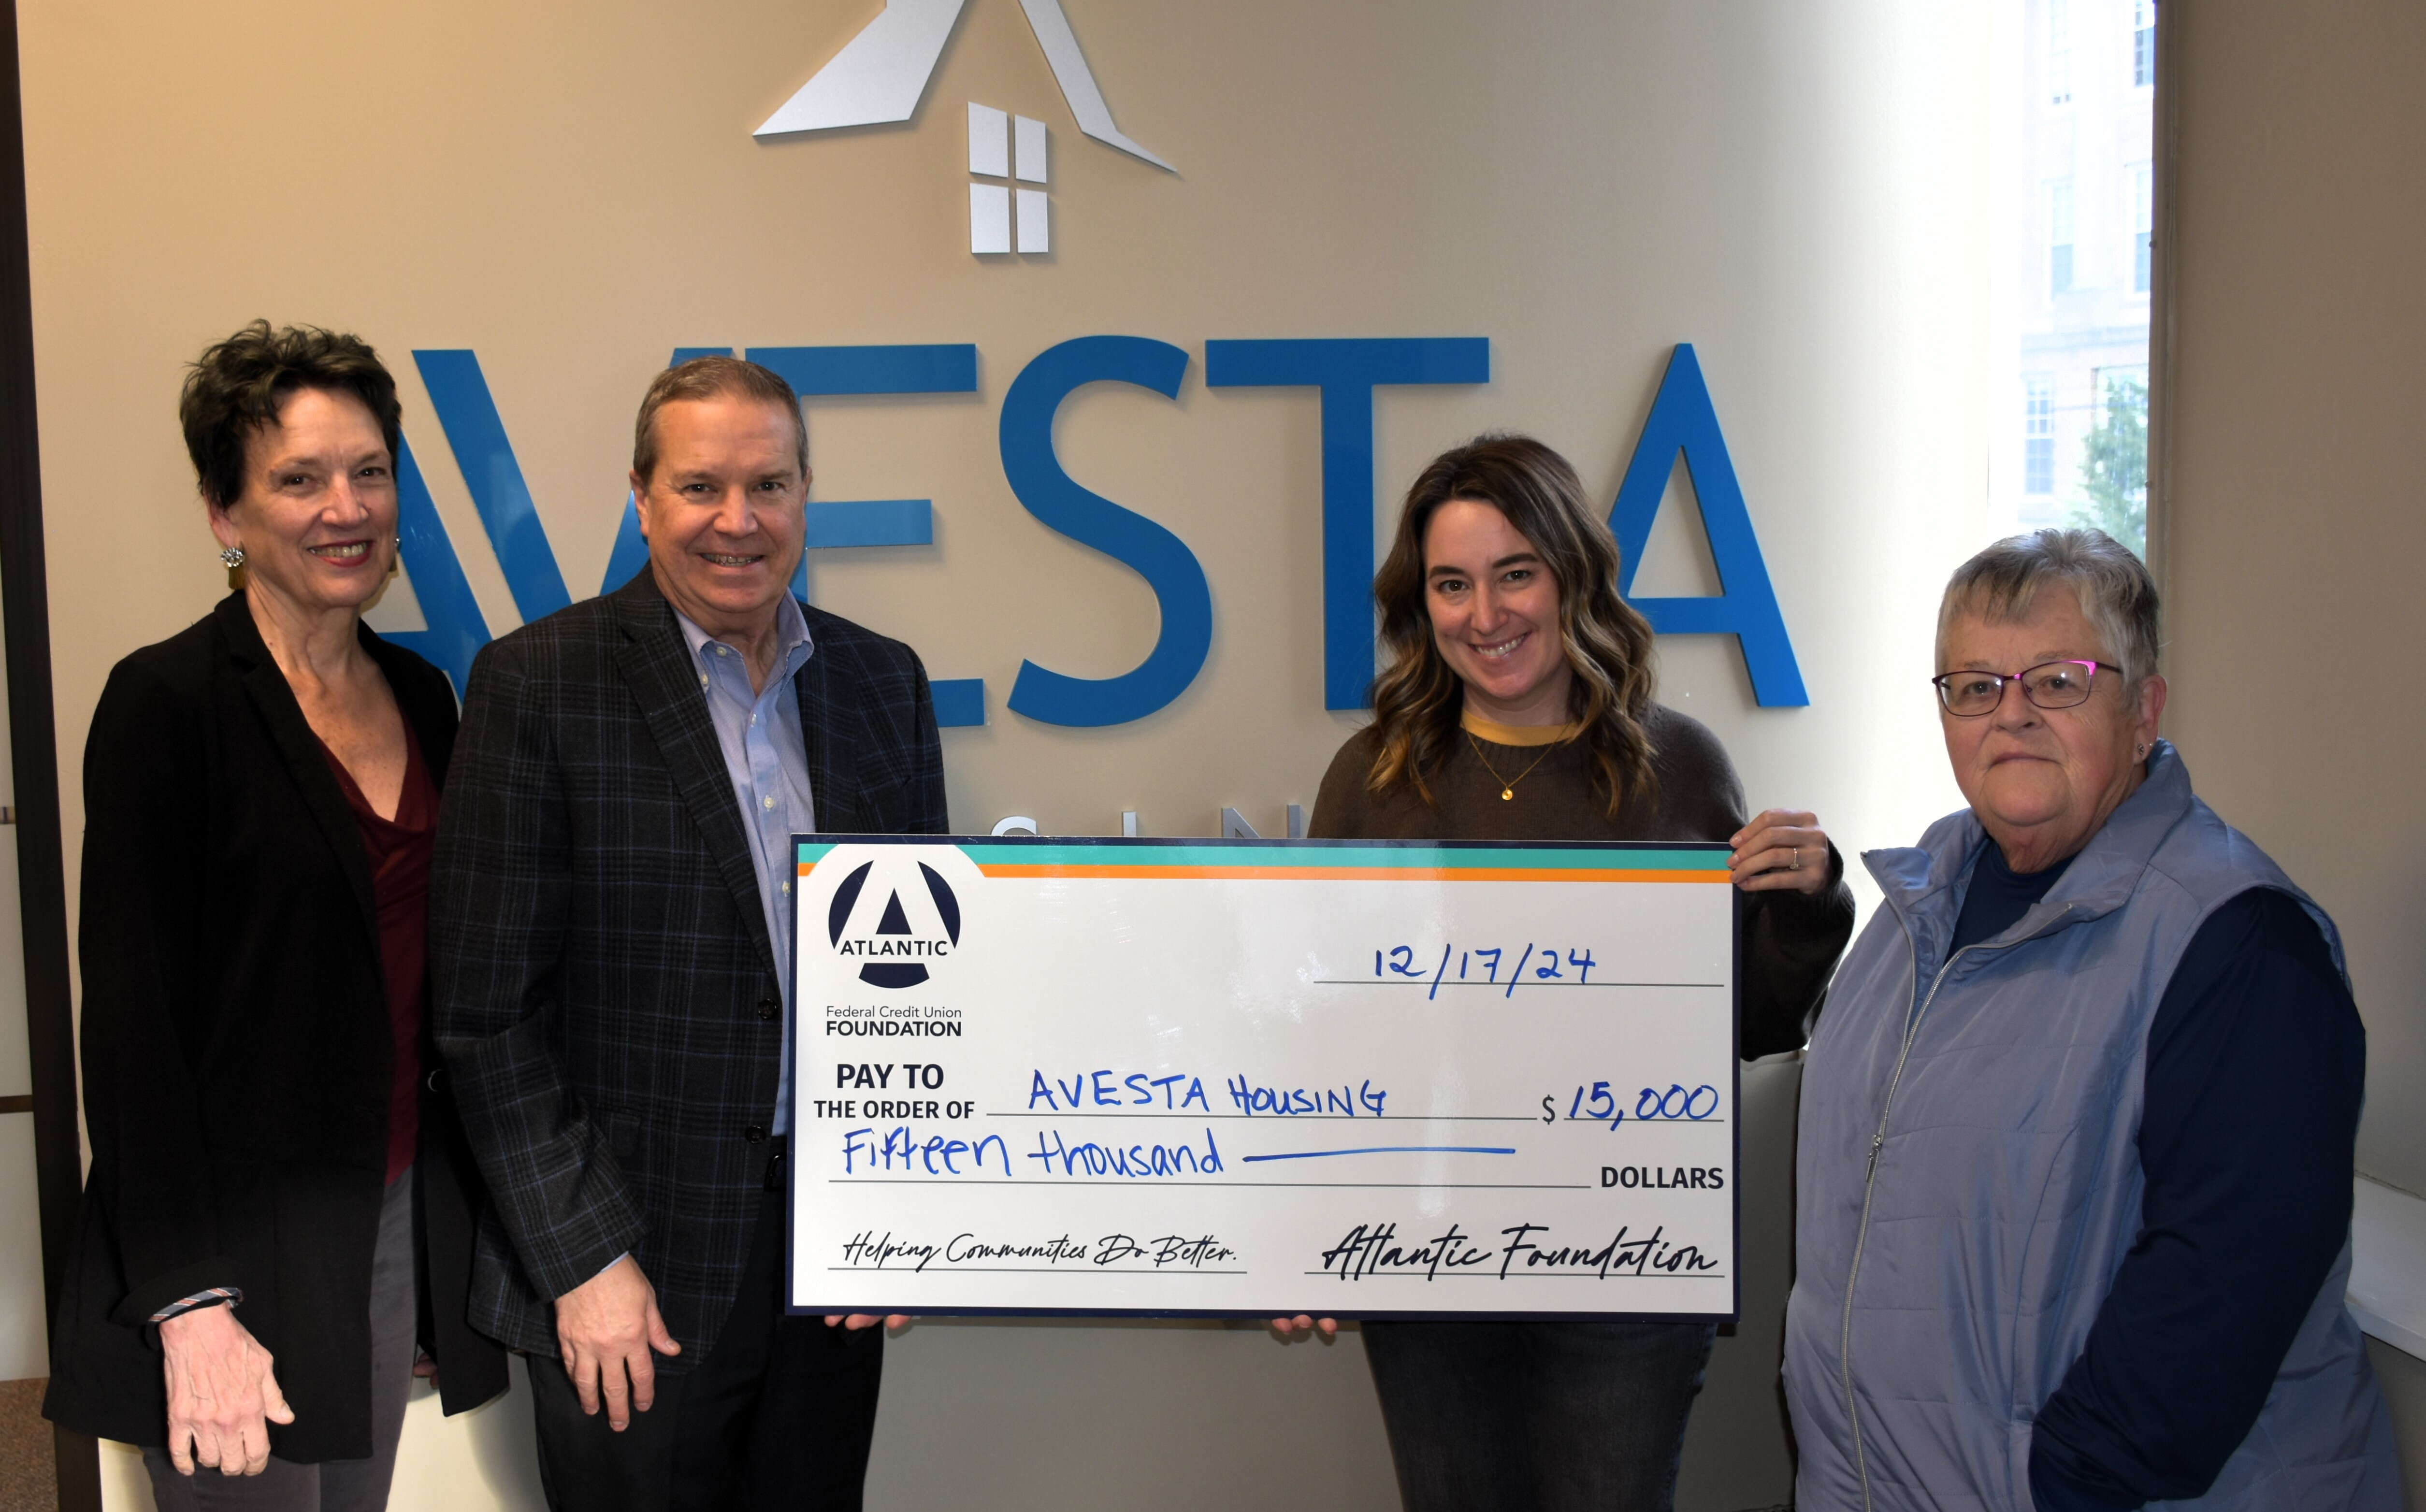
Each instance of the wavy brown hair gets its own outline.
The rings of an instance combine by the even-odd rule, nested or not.
[[[1534,546],[1560,589],[1560,633],[1565,660],[1573,673],[1569,709],[1595,765],[1593,787],[1612,818],[1628,795],[1648,795],[1656,786],[1654,749],[1642,726],[1655,692],[1652,629],[1619,595],[1620,553],[1605,519],[1593,509],[1574,467],[1557,452],[1530,437],[1492,432],[1443,454],[1425,468],[1409,491],[1390,552],[1376,576],[1373,592],[1383,617],[1380,637],[1388,664],[1371,688],[1379,749],[1366,785],[1376,795],[1405,781],[1428,805],[1438,806],[1425,779],[1448,758],[1459,732],[1464,686],[1436,645],[1428,608],[1424,537],[1439,507],[1456,499],[1491,505]]]

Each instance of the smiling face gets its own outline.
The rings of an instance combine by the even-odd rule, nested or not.
[[[397,513],[394,461],[376,418],[360,399],[347,392],[299,388],[285,399],[276,423],[257,428],[248,439],[243,491],[230,506],[211,510],[211,528],[222,545],[243,548],[249,592],[271,596],[307,617],[333,610],[357,611],[376,594],[393,566]]]
[[[1565,659],[1560,622],[1560,588],[1538,550],[1494,505],[1454,498],[1435,508],[1423,537],[1426,604],[1436,647],[1464,684],[1467,705],[1485,718],[1512,725],[1555,725],[1568,722],[1572,671]]]
[[[778,406],[745,397],[722,396],[666,403],[654,416],[656,456],[652,476],[630,475],[656,585],[671,604],[714,637],[752,640],[772,634],[777,609],[803,553],[803,505],[808,479],[799,461],[798,418]]]
[[[1939,711],[1954,778],[1973,811],[2016,871],[2039,871],[2079,851],[2145,774],[2139,750],[2156,740],[2167,684],[2153,673],[2132,689],[2117,672],[2096,671],[2087,702],[2049,711],[2030,704],[2018,684],[2008,684],[1994,712],[1968,719]],[[1940,671],[1978,670],[2010,675],[2049,661],[2075,659],[2112,663],[2116,655],[2088,620],[2070,584],[2057,582],[2039,590],[2026,618],[1994,623],[1975,615],[1959,615],[1945,629]]]

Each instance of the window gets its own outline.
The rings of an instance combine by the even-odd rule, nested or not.
[[[1011,184],[974,184],[969,185],[972,254],[1023,253],[1048,253],[1051,249],[1049,195],[1043,189],[1015,188]],[[969,172],[973,177],[1046,184],[1046,130],[1042,121],[973,103],[968,103]],[[1013,233],[1013,204],[1017,207],[1015,242]]]
[[[2034,376],[2024,378],[2025,417],[2024,448],[2024,492],[2033,495],[2047,495],[2053,491],[2055,452],[2052,379]]]
[[[2151,308],[2162,185],[2156,183],[2151,82],[2159,61],[2154,34],[2160,0],[2000,0],[1996,8],[2022,56],[1999,71],[1996,118],[2015,129],[2016,139],[1989,154],[1997,211],[1997,259],[1988,289],[1987,314],[1999,335],[1993,381],[1981,387],[1981,424],[1995,441],[1986,471],[1990,525],[1998,534],[2072,524],[2094,524],[2138,551],[2144,539],[2146,402]]]
[[[2151,289],[2153,219],[2153,175],[2151,163],[2141,163],[2132,169],[2134,247],[2134,291],[2146,294]]]
[[[2060,295],[2072,289],[2074,279],[2074,185],[2069,179],[2051,183],[2047,190],[2048,263],[2050,295]]]
[[[2051,105],[2067,105],[2072,100],[2072,48],[2069,0],[2047,0],[2047,49],[2046,80],[2048,100]]]

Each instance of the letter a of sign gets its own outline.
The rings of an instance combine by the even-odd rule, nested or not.
[[[1808,698],[1709,394],[1691,344],[1679,344],[1674,349],[1613,506],[1609,522],[1622,554],[1620,590],[1658,634],[1732,634],[1738,637],[1756,700],[1762,706],[1804,706]],[[1722,590],[1718,596],[1637,599],[1629,593],[1675,460],[1681,451],[1695,491]]]
[[[890,895],[886,907],[875,933],[889,936],[908,936],[913,934],[897,892]]]

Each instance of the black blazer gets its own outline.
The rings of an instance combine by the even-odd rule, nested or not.
[[[86,828],[81,890],[82,1069],[92,1159],[57,1319],[45,1414],[72,1429],[145,1445],[166,1443],[166,1399],[154,1311],[210,1286],[242,1287],[241,1320],[270,1352],[296,1423],[269,1428],[274,1454],[302,1463],[371,1453],[369,1291],[386,1165],[393,1050],[368,858],[342,790],[238,592],[181,635],[131,654],[113,668],[94,715],[85,758]],[[507,1387],[503,1354],[464,1322],[477,1179],[448,1097],[425,1082],[421,1121],[423,1338],[438,1359],[446,1411],[476,1406]],[[444,781],[457,726],[450,684],[429,663],[361,631],[417,736],[434,780]]]
[[[668,1368],[686,1368],[706,1357],[732,1306],[761,1206],[783,1041],[780,980],[740,813],[693,659],[672,612],[646,569],[615,593],[573,605],[487,646],[474,665],[432,870],[431,963],[437,1032],[494,1203],[478,1235],[472,1321],[516,1349],[555,1352],[553,1300],[631,1250],[684,1352]],[[910,648],[805,604],[814,651],[795,679],[820,831],[940,833],[947,828],[939,738],[927,677]]]

